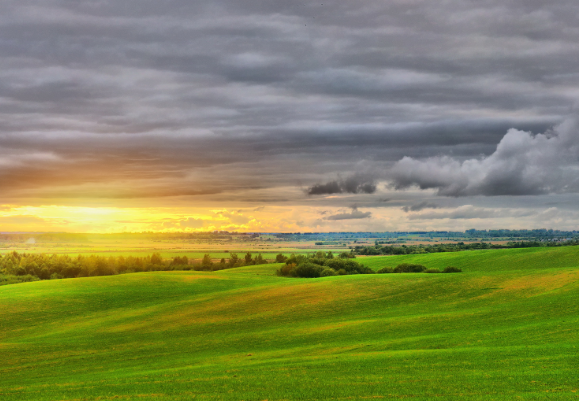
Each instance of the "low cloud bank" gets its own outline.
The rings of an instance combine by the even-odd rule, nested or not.
[[[205,221],[202,219],[198,219],[190,217],[184,220],[183,220],[179,223],[180,227],[185,228],[190,228],[195,229],[204,227]]]
[[[440,207],[438,205],[427,201],[425,201],[409,206],[405,206],[401,209],[405,212],[417,212],[426,209],[435,209]]]
[[[461,161],[448,156],[435,157],[422,160],[406,157],[397,162],[392,170],[391,183],[393,188],[399,190],[417,186],[421,189],[436,189],[439,195],[456,197],[481,195],[486,196],[511,195],[534,195],[552,193],[579,192],[579,123],[575,117],[566,121],[542,134],[534,135],[530,132],[510,129],[499,143],[494,153],[486,157]]]
[[[323,195],[347,193],[356,194],[364,193],[367,194],[375,193],[377,188],[374,179],[370,177],[361,175],[354,175],[347,178],[328,182],[324,184],[317,184],[307,189],[307,195]]]
[[[324,219],[327,220],[336,221],[343,220],[359,219],[370,218],[371,216],[371,212],[363,212],[359,211],[357,207],[353,205],[351,213],[342,213],[329,216]]]
[[[497,209],[480,207],[476,207],[472,205],[465,205],[449,211],[417,213],[409,215],[408,220],[418,220],[461,219],[489,219],[496,218],[519,217],[524,217],[536,215],[537,213],[531,210],[505,209]]]

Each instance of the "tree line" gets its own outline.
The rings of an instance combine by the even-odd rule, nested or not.
[[[260,253],[253,257],[249,251],[242,259],[235,253],[230,253],[230,257],[227,261],[224,257],[217,263],[213,262],[209,254],[205,254],[200,264],[193,265],[192,270],[203,271],[213,271],[252,265],[268,264],[270,262],[264,259]],[[276,258],[280,256],[284,257],[280,253]]]
[[[130,256],[118,256],[80,255],[73,257],[68,255],[19,253],[15,251],[0,256],[0,280],[0,284],[41,280],[112,275],[135,272],[185,270],[212,271],[251,265],[268,263],[260,253],[254,257],[248,252],[243,258],[232,252],[228,259],[223,258],[217,263],[213,262],[209,254],[205,254],[200,262],[192,261],[186,256],[176,257],[165,259],[158,253],[140,257]]]
[[[230,253],[229,259],[224,258],[215,263],[209,254],[205,254],[200,262],[190,260],[186,255],[165,259],[158,253],[140,257],[130,256],[118,256],[80,255],[73,257],[68,255],[19,253],[15,251],[0,256],[0,285],[40,280],[113,275],[136,272],[164,271],[181,270],[214,271],[245,266],[271,263],[259,253],[254,257],[249,251],[243,258],[234,253]],[[288,257],[280,253],[275,257],[275,262],[284,264],[277,272],[279,276],[310,278],[343,275],[385,273],[407,273],[411,272],[444,273],[460,271],[450,267],[442,271],[426,268],[421,265],[401,264],[394,268],[386,267],[375,272],[371,269],[356,261],[354,253],[342,252],[336,257],[330,252],[321,251],[310,255],[292,255]]]
[[[579,245],[579,240],[568,240],[566,241],[525,241],[509,242],[505,244],[493,244],[485,242],[478,242],[465,244],[464,242],[452,243],[429,244],[392,246],[386,246],[376,242],[374,246],[356,246],[352,251],[358,255],[395,255],[418,254],[448,252],[453,252],[469,250],[498,249],[526,248],[535,247],[554,247]]]

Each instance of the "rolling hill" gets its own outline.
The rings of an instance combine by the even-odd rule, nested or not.
[[[460,274],[393,274],[342,276],[313,279],[290,279],[275,276],[276,265],[263,265],[213,272],[161,272],[34,282],[0,287],[0,399],[5,400],[188,400],[192,399],[257,400],[409,398],[415,400],[579,400],[579,302],[579,247],[474,251],[437,254],[359,258],[361,262],[375,269],[404,262],[421,263],[432,269],[452,265],[464,269]]]

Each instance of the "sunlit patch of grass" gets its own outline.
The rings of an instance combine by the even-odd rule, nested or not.
[[[502,291],[525,291],[527,294],[532,293],[538,294],[562,288],[568,285],[575,283],[579,280],[579,271],[573,270],[574,271],[557,272],[547,275],[543,274],[529,275],[505,281],[501,290]]]

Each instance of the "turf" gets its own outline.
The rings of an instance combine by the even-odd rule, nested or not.
[[[415,400],[578,400],[579,379],[576,370],[579,365],[579,247],[477,251],[400,257],[367,257],[359,260],[375,269],[407,261],[437,268],[451,265],[463,268],[463,274],[396,274],[343,276],[314,279],[291,279],[274,276],[277,265],[262,265],[215,272],[162,272],[24,283],[0,287],[0,400],[150,400],[222,399],[227,400],[263,400],[408,398]]]

